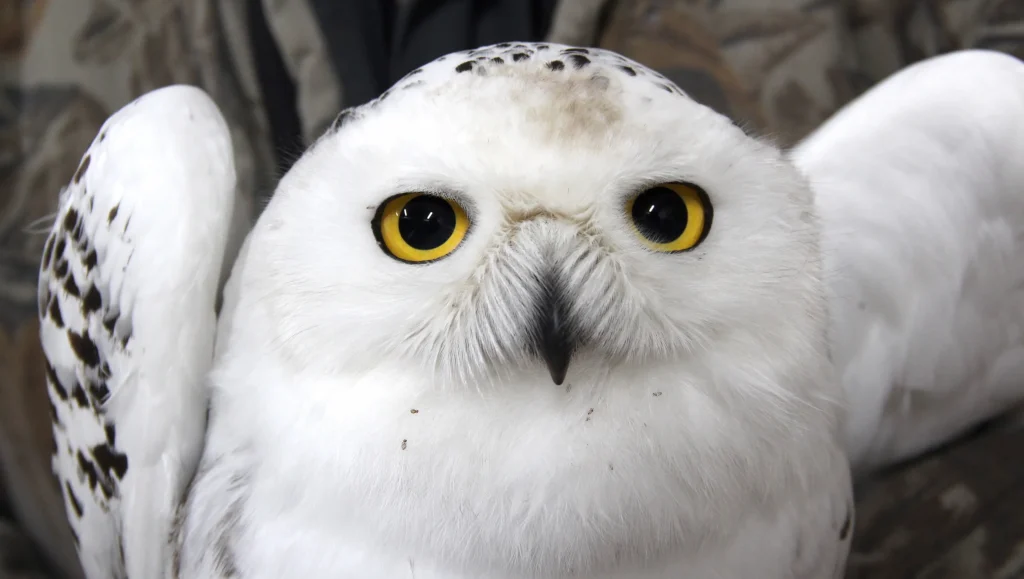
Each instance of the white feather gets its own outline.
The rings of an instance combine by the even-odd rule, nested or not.
[[[863,473],[933,448],[1024,398],[1024,85],[1024,65],[1013,57],[990,51],[970,50],[932,58],[901,71],[843,109],[792,152],[793,162],[812,179],[823,228],[823,244],[831,297],[833,355],[850,403],[845,432],[847,451],[856,470]]]
[[[216,107],[198,90],[178,86],[154,92],[113,116],[87,154],[88,165],[63,196],[41,273],[40,308],[56,416],[57,466],[89,579],[158,577],[504,579],[817,579],[842,576],[853,523],[849,470],[839,428],[846,409],[846,451],[862,471],[919,453],[1021,399],[1024,256],[1024,197],[1016,193],[1024,144],[1024,64],[980,50],[936,58],[905,70],[843,110],[788,157],[686,97],[662,76],[611,52],[522,43],[447,56],[402,79],[384,98],[351,111],[296,163],[232,264],[245,222],[236,213],[230,137]],[[444,193],[465,206],[472,224],[465,240],[445,259],[419,267],[393,259],[380,249],[371,224],[381,203],[409,190]],[[715,211],[711,232],[695,250],[675,254],[651,253],[637,238],[624,207],[629,196],[657,183],[691,181],[707,191]],[[552,275],[569,301],[568,313],[585,335],[563,386],[554,386],[533,348],[535,317]],[[110,475],[92,489],[76,452],[108,444],[105,422],[116,426],[114,450],[128,459],[123,481]],[[72,348],[67,333],[88,331],[97,348],[95,363]],[[178,526],[170,523],[202,453]],[[230,267],[219,321],[213,315],[219,284]],[[103,405],[89,396],[102,379],[112,394]],[[208,379],[210,421],[204,444]]]
[[[112,115],[86,153],[78,174],[62,195],[40,276],[41,340],[52,371],[50,393],[55,409],[54,433],[58,444],[54,464],[64,489],[69,518],[80,543],[79,555],[89,579],[161,577],[170,558],[168,542],[172,519],[201,453],[207,403],[206,376],[212,362],[217,289],[234,205],[235,179],[231,140],[225,123],[213,102],[200,89],[174,85],[147,94]],[[117,468],[103,473],[104,458],[96,454],[110,453]],[[110,394],[102,397],[102,384]]]
[[[226,291],[213,384],[209,436],[178,538],[182,577],[442,579],[600,579],[839,578],[850,542],[850,476],[837,439],[842,392],[827,357],[827,313],[813,198],[806,182],[777,149],[747,137],[727,120],[688,98],[661,76],[617,55],[591,49],[583,62],[557,45],[522,45],[451,55],[400,81],[382,100],[349,112],[346,123],[317,142],[288,172],[246,243]],[[380,204],[396,193],[428,190],[452,195],[467,207],[473,225],[453,254],[425,267],[398,262],[379,248],[371,224]],[[649,252],[636,237],[624,208],[627,196],[659,182],[689,180],[707,189],[715,208],[713,229],[696,251],[669,255]],[[530,346],[542,278],[557,269],[576,321],[593,335],[569,368],[566,385],[555,386]]]
[[[845,408],[845,450],[861,473],[929,449],[1021,400],[1024,369],[1024,164],[1024,64],[992,52],[968,51],[931,59],[899,73],[841,111],[787,157],[689,99],[663,77],[611,52],[522,43],[447,56],[404,78],[383,98],[351,111],[295,164],[232,265],[246,222],[237,214],[230,137],[216,106],[199,90],[175,86],[151,93],[111,117],[86,155],[82,170],[63,195],[42,265],[39,303],[58,447],[55,462],[89,579],[176,577],[427,579],[605,579],[820,578],[842,576],[852,525],[849,471],[838,428]],[[466,206],[472,226],[453,255],[428,265],[401,263],[382,252],[372,231],[373,214],[390,195],[411,191],[442,192]],[[666,255],[645,250],[631,228],[624,202],[645,187],[668,181],[692,181],[708,191],[715,212],[711,232],[694,251]],[[558,278],[570,315],[587,335],[562,387],[553,386],[530,344],[546,277]],[[202,451],[179,527],[170,524]],[[218,284],[231,268],[219,322],[214,315]],[[208,378],[210,425],[203,447]]]

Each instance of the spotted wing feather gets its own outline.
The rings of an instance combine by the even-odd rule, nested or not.
[[[207,403],[204,381],[212,361],[215,326],[215,301],[234,205],[235,173],[229,131],[215,104],[200,89],[174,85],[145,95],[114,114],[103,126],[59,200],[59,208],[42,256],[38,303],[55,440],[54,464],[85,573],[91,579],[124,577],[147,579],[161,576],[168,559],[167,540],[171,518],[192,475],[202,447]]]

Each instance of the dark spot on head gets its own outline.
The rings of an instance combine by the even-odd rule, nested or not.
[[[98,257],[97,253],[95,249],[91,249],[86,255],[83,261],[83,264],[88,272],[89,271],[98,264]]]
[[[64,328],[64,322],[61,310],[58,302],[55,297],[51,296],[49,303],[49,306],[46,311],[52,322],[59,328]]]
[[[529,59],[529,55],[525,53],[521,52],[517,52],[517,53],[512,54],[512,57],[515,62],[518,62]]]
[[[101,379],[106,380],[111,377],[111,372],[109,367],[107,363],[104,361],[100,367],[99,375]]]
[[[511,43],[505,42],[494,45],[497,48],[507,48],[511,46]]]
[[[74,175],[73,180],[75,184],[78,184],[90,165],[90,155],[87,154],[83,159],[75,174]]]
[[[401,443],[401,448],[402,450],[406,450],[407,448],[407,439],[403,439]]]
[[[636,70],[632,67],[627,65],[619,65],[618,68],[630,76],[636,76],[637,74]]]
[[[493,57],[492,59],[491,57],[491,62],[495,64],[504,64],[505,61],[502,58],[498,57]]]
[[[408,77],[419,74],[423,72],[423,68],[417,68],[407,73],[406,77]]]
[[[78,358],[90,368],[94,368],[100,364],[100,358],[99,351],[95,343],[90,337],[87,328],[81,335],[69,329],[67,333],[69,342],[72,349]]]
[[[657,391],[652,394],[654,397],[658,397],[662,395],[663,394],[661,391]]]
[[[84,512],[82,506],[69,483],[65,480],[64,490],[72,509],[77,517],[81,518]]]
[[[845,541],[849,536],[852,525],[851,516],[849,507],[847,507],[846,515],[843,523],[840,529],[839,538],[841,541]]]
[[[612,464],[610,463],[609,462],[608,467],[609,471],[614,471],[614,468]]]
[[[102,304],[101,296],[95,285],[91,285],[84,297],[82,303],[82,308],[83,314],[86,314],[98,311]]]
[[[109,211],[107,219],[108,224],[111,224],[116,217],[118,213],[119,209],[119,205],[120,204],[116,205]],[[342,111],[342,115],[344,115],[346,111]]]
[[[63,278],[68,272],[68,263],[66,259],[61,258],[57,260],[54,269],[54,274],[59,278]]]
[[[424,80],[419,80],[417,81],[411,82],[406,84],[401,87],[401,90],[406,90],[419,86],[426,84]]]
[[[455,67],[455,72],[459,73],[471,71],[473,69],[474,61],[466,61]]]
[[[54,258],[62,258],[63,254],[66,247],[66,239],[62,236],[57,242],[54,249]]]
[[[53,403],[49,396],[47,396],[47,401],[50,417],[52,422],[57,422],[58,418],[56,406]],[[56,436],[50,438],[53,440],[53,448],[55,454],[58,450],[56,446]]]
[[[385,100],[391,94],[391,90],[389,89],[387,90],[386,90],[378,97],[377,102],[381,102]]]
[[[116,435],[116,431],[115,426],[111,423],[106,423],[104,426],[105,434],[107,442],[112,445],[115,443]]]
[[[335,118],[328,129],[328,132],[332,132],[336,131],[345,125],[350,120],[351,120],[354,114],[354,109],[350,107],[342,110]],[[111,211],[111,215],[108,218],[108,224],[116,214],[117,206]]]
[[[573,54],[582,54],[586,55],[589,54],[589,50],[585,48],[575,47],[571,47],[573,48],[568,48],[561,51],[562,55]]]
[[[546,64],[547,68],[553,71],[559,71],[564,69],[564,63],[559,60],[553,60]]]
[[[581,69],[588,65],[591,61],[586,57],[580,54],[572,54],[568,57],[575,69]]]
[[[544,44],[540,44],[535,47],[538,51],[547,50],[550,48],[549,46]]]
[[[417,409],[411,409],[410,412],[411,414],[415,414],[419,413],[419,410]]]
[[[132,336],[132,329],[129,327],[128,329],[121,338],[120,342],[122,349],[126,347]]]

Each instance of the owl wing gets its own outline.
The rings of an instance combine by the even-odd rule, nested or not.
[[[54,464],[84,570],[90,579],[151,578],[163,576],[171,521],[202,451],[207,405],[205,379],[212,362],[216,323],[215,304],[235,202],[235,174],[231,140],[226,124],[215,104],[199,88],[172,86],[146,94],[117,112],[104,124],[60,198],[58,212],[42,254],[38,302],[55,441]]]
[[[1024,210],[1024,64],[1010,56],[984,50],[969,50],[932,58],[898,72],[840,111],[792,151],[792,158],[812,182],[822,222],[822,242],[831,301],[833,355],[850,401],[845,442],[855,470],[861,472],[912,456],[944,442],[1017,403],[1024,394]]]

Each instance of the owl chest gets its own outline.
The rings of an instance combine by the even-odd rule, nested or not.
[[[766,433],[737,406],[728,406],[688,385],[679,369],[664,376],[573,382],[570,389],[539,380],[460,393],[426,386],[406,372],[282,388],[252,389],[225,405],[224,416],[235,416],[230,432],[246,431],[250,460],[244,510],[247,527],[235,537],[237,565],[264,576],[321,576],[476,578],[701,577],[680,572],[716,552],[730,549],[751,516],[780,501],[789,472],[769,481],[764,474],[780,473],[794,451],[772,443],[777,455],[763,452]],[[646,574],[619,573],[626,565],[641,566]],[[811,440],[830,440],[825,432]]]
[[[724,525],[711,523],[721,506],[703,497],[686,450],[692,424],[679,418],[684,398],[668,394],[567,399],[524,391],[521,396],[460,400],[410,394],[390,393],[337,402],[327,412],[320,404],[305,407],[307,428],[271,423],[262,429],[249,504],[260,532],[248,542],[254,568],[272,569],[288,560],[320,565],[335,572],[358,570],[362,577],[487,577],[486,570],[502,570],[496,577],[544,576],[559,577],[615,567],[644,553],[674,553],[686,542],[708,541]],[[261,537],[306,536],[310,542],[270,548]],[[320,412],[330,420],[309,420],[310,412]],[[323,542],[323,549],[308,553],[314,540]],[[310,569],[307,576],[318,576],[318,569]]]
[[[234,576],[255,579],[290,577],[330,578],[355,576],[370,579],[709,579],[720,577],[758,577],[762,579],[790,579],[794,576],[793,557],[808,530],[821,536],[835,531],[820,521],[762,520],[756,517],[716,521],[720,525],[735,525],[728,537],[665,541],[654,528],[636,521],[620,520],[622,534],[601,523],[607,515],[598,501],[573,517],[555,502],[502,511],[503,497],[492,497],[493,503],[480,502],[470,507],[462,500],[445,501],[446,515],[433,505],[405,502],[387,509],[368,495],[366,503],[375,507],[358,514],[349,509],[350,519],[336,519],[329,504],[316,514],[302,508],[287,508],[269,514],[261,503],[250,505],[251,524],[229,539]],[[810,577],[825,579],[841,562],[840,553],[828,553]],[[229,541],[217,540],[203,547],[221,549]],[[646,512],[647,517],[665,522],[657,513]],[[203,557],[207,564],[216,564],[217,557]],[[370,510],[376,511],[377,519],[370,519]],[[673,508],[662,502],[661,510]],[[660,532],[671,534],[666,526]]]

